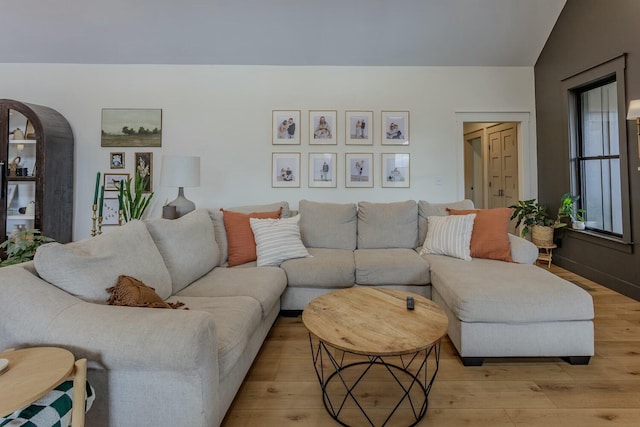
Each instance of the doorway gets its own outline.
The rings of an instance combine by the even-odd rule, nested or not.
[[[519,199],[518,130],[518,123],[513,122],[495,123],[477,123],[465,122],[463,126],[464,134],[464,196],[473,201],[476,208],[488,208],[507,207],[516,203]]]

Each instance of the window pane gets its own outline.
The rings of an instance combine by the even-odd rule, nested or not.
[[[582,150],[581,155],[589,157],[593,156],[612,155],[619,155],[618,133],[617,88],[616,82],[612,82],[607,84],[581,93],[580,97],[582,124]]]
[[[622,234],[622,209],[620,181],[620,162],[618,158],[608,160],[582,160],[582,195],[583,207],[587,211],[586,215],[589,227],[595,229],[617,234]]]

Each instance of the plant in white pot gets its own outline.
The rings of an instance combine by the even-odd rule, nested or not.
[[[516,204],[509,207],[513,209],[511,219],[516,219],[516,228],[522,225],[521,236],[526,237],[531,230],[531,239],[534,244],[541,247],[549,247],[553,245],[553,239],[554,229],[566,226],[567,224],[562,222],[558,219],[553,219],[547,210],[546,206],[540,204],[534,199],[520,201]]]
[[[565,193],[561,198],[561,204],[558,210],[558,219],[567,218],[571,220],[571,225],[573,229],[581,230],[585,230],[585,220],[584,215],[587,211],[583,209],[579,209],[577,203],[580,197],[579,195],[573,195],[570,193]]]

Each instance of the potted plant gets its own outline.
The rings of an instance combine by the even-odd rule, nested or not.
[[[573,229],[581,230],[585,230],[585,220],[584,215],[586,210],[577,208],[577,202],[581,196],[577,195],[573,195],[570,193],[565,193],[561,198],[561,204],[558,210],[558,219],[567,218],[570,220]]]
[[[0,263],[0,267],[12,265],[32,260],[38,247],[46,243],[53,242],[54,239],[41,235],[39,229],[30,229],[28,230],[24,230],[0,244],[0,248],[6,251],[7,258]]]
[[[548,247],[553,245],[553,237],[554,229],[568,225],[557,219],[553,219],[547,210],[546,206],[540,204],[534,199],[529,200],[520,201],[516,204],[509,207],[513,209],[511,220],[516,219],[516,227],[523,225],[521,232],[521,237],[526,237],[531,230],[531,234],[532,242],[538,246],[543,247]]]
[[[149,178],[149,174],[141,175],[141,171],[137,168],[135,175],[135,180],[129,178],[116,185],[116,186],[120,192],[120,196],[122,199],[123,218],[126,223],[133,219],[140,219],[148,207],[154,194],[153,192],[145,194],[145,190]]]

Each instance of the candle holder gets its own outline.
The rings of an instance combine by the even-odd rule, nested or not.
[[[124,213],[122,209],[119,209],[118,214],[118,225],[122,225],[124,222]]]
[[[93,204],[92,207],[92,224],[91,235],[92,237],[96,236],[97,232],[96,226],[97,216],[97,208],[98,208],[97,204]]]
[[[98,218],[98,225],[97,234],[100,235],[102,234],[102,228],[103,218],[104,217],[100,216]]]

